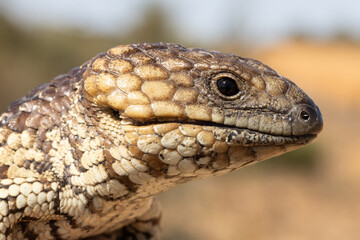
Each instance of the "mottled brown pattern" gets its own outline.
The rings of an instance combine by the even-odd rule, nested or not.
[[[81,66],[33,90],[26,96],[12,103],[0,119],[0,239],[114,239],[159,239],[161,210],[158,202],[154,196],[183,182],[226,173],[242,167],[300,147],[314,139],[323,126],[320,111],[310,98],[290,80],[280,76],[273,70],[259,61],[202,49],[188,49],[178,44],[150,43],[119,46],[97,56]]]

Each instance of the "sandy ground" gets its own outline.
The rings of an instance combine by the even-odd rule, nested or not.
[[[163,203],[164,213],[163,219],[164,239],[250,239],[254,240],[291,239],[299,240],[322,239],[360,239],[360,156],[359,152],[360,142],[360,45],[340,43],[319,43],[292,41],[255,52],[249,55],[262,61],[277,70],[279,74],[286,76],[294,81],[312,97],[322,110],[325,125],[322,133],[314,144],[321,152],[315,171],[311,172],[271,168],[271,171],[263,171],[260,164],[227,175],[186,184],[160,196]]]

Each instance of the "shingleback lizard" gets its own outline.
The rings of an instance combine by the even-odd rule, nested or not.
[[[39,86],[24,97],[12,103],[0,118],[0,239],[159,239],[161,210],[158,202],[154,196],[181,183],[210,176],[220,175],[303,146],[315,138],[322,128],[322,118],[319,109],[309,97],[291,81],[279,75],[272,69],[258,61],[233,55],[199,49],[188,49],[180,45],[163,43],[151,44],[144,43],[120,46],[113,48],[65,74],[57,77],[49,83]]]

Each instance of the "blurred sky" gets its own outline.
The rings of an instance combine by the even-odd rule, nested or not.
[[[30,0],[0,0],[0,11],[26,29],[31,29],[35,26],[66,27],[79,28],[97,34],[118,34],[125,33],[141,20],[142,12],[152,3],[156,3],[164,8],[168,14],[169,20],[176,28],[178,33],[188,39],[200,42],[218,42],[230,38],[239,38],[260,43],[272,42],[283,38],[291,34],[306,34],[312,37],[325,38],[341,33],[360,40],[360,0],[303,0],[299,1],[279,0],[208,0],[204,1],[188,0],[158,0],[154,1],[148,0],[75,0]]]

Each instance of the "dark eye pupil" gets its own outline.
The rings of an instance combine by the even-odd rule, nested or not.
[[[310,116],[307,112],[303,111],[300,113],[302,119],[306,121],[310,119]]]
[[[238,87],[235,81],[235,80],[232,79],[227,77],[223,77],[217,81],[217,85],[218,89],[223,95],[227,96],[231,96],[236,95],[239,91]]]

